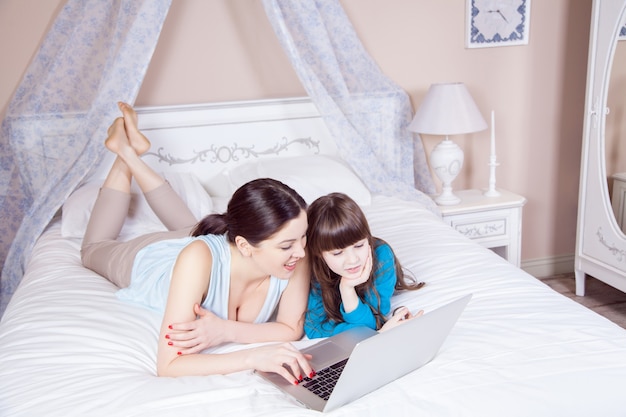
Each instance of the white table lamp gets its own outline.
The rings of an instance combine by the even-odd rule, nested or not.
[[[452,183],[462,168],[464,159],[463,150],[448,137],[452,135],[464,134],[482,131],[488,127],[484,119],[464,84],[457,81],[457,83],[448,83],[432,84],[409,126],[409,130],[417,133],[437,135],[445,135],[445,139],[440,142],[432,151],[430,157],[431,166],[442,183],[442,193],[434,199],[438,205],[454,205],[460,203],[460,199],[452,192]]]

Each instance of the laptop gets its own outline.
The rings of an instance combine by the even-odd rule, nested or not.
[[[301,351],[313,355],[310,364],[317,373],[313,378],[306,378],[298,385],[291,384],[278,374],[270,372],[256,372],[309,408],[320,411],[330,411],[355,400],[404,375],[425,365],[433,359],[473,295],[469,294],[461,298],[414,319],[381,333],[366,327],[353,328],[323,340]],[[327,378],[335,381],[326,381]]]

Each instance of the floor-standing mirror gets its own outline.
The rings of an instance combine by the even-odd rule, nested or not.
[[[622,46],[619,39],[626,34],[625,26],[626,0],[594,0],[592,14],[589,50],[583,143],[581,169],[575,265],[577,295],[584,295],[586,274],[592,276],[614,287],[626,292],[626,234],[621,230],[626,230],[626,135],[626,43]]]

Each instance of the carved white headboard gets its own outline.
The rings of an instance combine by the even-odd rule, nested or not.
[[[227,168],[259,158],[320,154],[325,155],[337,155],[337,147],[316,108],[309,98],[292,98],[288,99],[243,101],[208,104],[137,108],[140,129],[152,142],[152,149],[144,155],[144,160],[157,171],[194,172],[205,186],[210,179]],[[104,178],[113,160],[113,154],[105,159],[91,178]]]

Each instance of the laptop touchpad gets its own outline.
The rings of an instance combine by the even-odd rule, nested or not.
[[[324,340],[303,350],[304,353],[310,354],[314,357],[309,361],[314,370],[318,370],[322,369],[344,358],[348,357],[351,351],[344,348],[338,344],[331,340]]]

